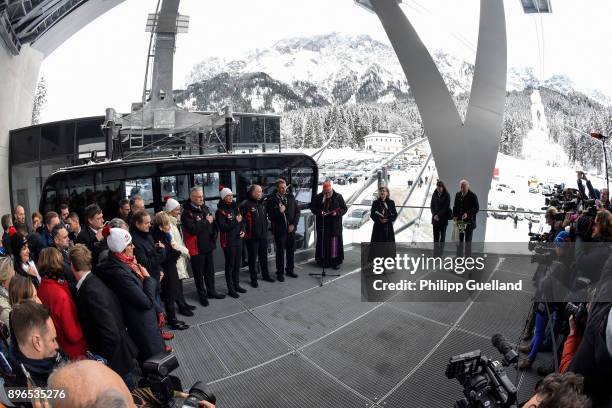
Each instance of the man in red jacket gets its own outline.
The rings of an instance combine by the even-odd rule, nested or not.
[[[218,293],[215,291],[214,278],[213,251],[216,247],[216,241],[218,233],[218,228],[211,211],[204,203],[204,193],[202,187],[193,187],[191,191],[190,199],[184,204],[184,208],[181,219],[185,244],[189,251],[191,258],[191,263],[194,276],[194,280],[197,290],[200,302],[204,306],[209,306],[208,298],[222,299],[226,296]]]

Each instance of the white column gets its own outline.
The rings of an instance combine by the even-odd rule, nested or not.
[[[11,213],[9,198],[9,157],[8,153],[9,139],[9,130],[31,125],[32,110],[35,91],[41,64],[44,57],[42,53],[27,46],[23,46],[19,55],[15,56],[8,53],[4,47],[0,45],[0,92],[0,214]]]
[[[372,7],[380,19],[401,64],[416,101],[431,148],[439,176],[445,183],[451,193],[451,200],[458,189],[458,182],[464,178],[470,181],[471,190],[477,194],[481,208],[485,208],[500,141],[505,99],[507,60],[507,50],[504,6],[502,0],[481,0],[478,44],[473,82],[465,122],[461,120],[449,91],[431,56],[412,25],[395,0],[371,0]],[[487,220],[486,213],[482,212],[478,215],[477,226],[473,237],[474,241],[484,241]]]

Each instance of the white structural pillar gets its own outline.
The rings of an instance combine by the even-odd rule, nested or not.
[[[447,87],[431,56],[408,19],[399,6],[397,0],[370,0],[371,9],[378,15],[396,53],[412,91],[422,119],[425,132],[430,144],[439,176],[446,184],[453,198],[461,179],[468,179],[473,192],[477,194],[481,208],[485,209],[501,136],[505,98],[507,63],[507,52],[505,14],[502,0],[480,0],[480,22],[474,75],[465,122],[462,121]],[[473,237],[474,241],[484,241],[486,226],[486,212],[481,212],[478,217],[477,226]]]
[[[9,174],[8,161],[9,131],[30,125],[31,121],[33,102],[40,68],[43,59],[69,38],[83,27],[124,0],[87,0],[58,21],[34,42],[33,46],[22,45],[19,55],[14,56],[8,52],[0,39],[0,215],[11,212],[9,198]],[[67,64],[66,69],[70,69],[71,65]],[[23,183],[32,183],[29,179]],[[104,44],[99,44],[100,49]]]
[[[0,83],[0,214],[11,213],[9,198],[9,130],[31,125],[33,101],[40,68],[44,55],[40,52],[26,45],[22,47],[20,54],[16,56],[11,55],[4,47],[0,45],[0,71],[2,79]]]

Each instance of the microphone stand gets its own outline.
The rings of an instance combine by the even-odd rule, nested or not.
[[[322,246],[321,250],[322,254],[322,269],[321,273],[309,273],[309,276],[320,276],[320,286],[323,287],[325,277],[339,277],[341,274],[326,274],[325,267],[325,261],[326,263],[325,254],[325,249],[326,245],[325,240],[325,217],[332,212],[330,212],[321,214],[322,218]],[[318,242],[318,236],[317,239]],[[316,247],[315,250],[316,253]]]

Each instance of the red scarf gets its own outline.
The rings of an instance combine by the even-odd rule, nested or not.
[[[129,256],[123,253],[112,253],[118,260],[125,264],[129,266],[132,271],[136,273],[136,274],[141,280],[143,275],[141,271],[141,265],[138,264],[136,260],[135,256]]]

